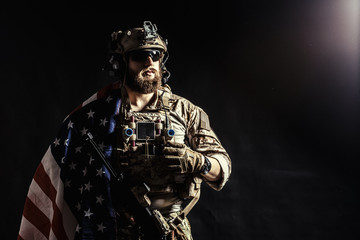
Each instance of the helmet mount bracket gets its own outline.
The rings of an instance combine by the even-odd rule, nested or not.
[[[156,24],[153,24],[149,21],[144,21],[143,26],[144,32],[144,36],[145,40],[150,40],[155,38],[158,37],[157,30],[158,30]]]

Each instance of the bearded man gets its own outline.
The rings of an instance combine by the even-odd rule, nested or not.
[[[231,160],[210,126],[209,118],[203,110],[186,99],[172,93],[167,82],[170,74],[164,65],[168,57],[167,42],[157,32],[157,26],[146,20],[143,27],[114,32],[112,36],[111,53],[109,64],[111,74],[120,80],[102,89],[85,101],[65,119],[59,132],[39,165],[29,189],[19,234],[19,239],[117,239],[192,239],[190,224],[186,216],[199,199],[201,183],[204,181],[215,190],[221,190],[229,178],[231,171]]]

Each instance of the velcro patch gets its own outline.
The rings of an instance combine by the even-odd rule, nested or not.
[[[210,125],[208,116],[204,111],[200,111],[200,128],[203,129],[210,130]]]

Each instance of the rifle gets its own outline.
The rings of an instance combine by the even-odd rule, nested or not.
[[[147,195],[150,189],[145,182],[138,182],[134,180],[122,173],[118,174],[116,170],[112,166],[103,153],[98,145],[94,140],[92,134],[88,131],[86,140],[89,141],[92,146],[109,171],[112,177],[111,180],[111,193],[114,203],[119,202],[125,199],[127,200],[129,209],[134,216],[135,221],[141,229],[144,239],[154,240],[153,239],[165,240],[167,236],[172,230],[166,220],[158,210],[150,210],[149,205],[150,207],[151,202]]]

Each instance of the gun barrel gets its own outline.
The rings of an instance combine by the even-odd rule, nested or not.
[[[123,179],[123,176],[121,175],[119,176],[110,163],[106,160],[105,156],[101,150],[99,146],[95,141],[93,138],[92,134],[89,131],[87,134],[88,138],[86,139],[89,141],[96,151],[107,168],[111,174],[115,179],[119,181]]]

